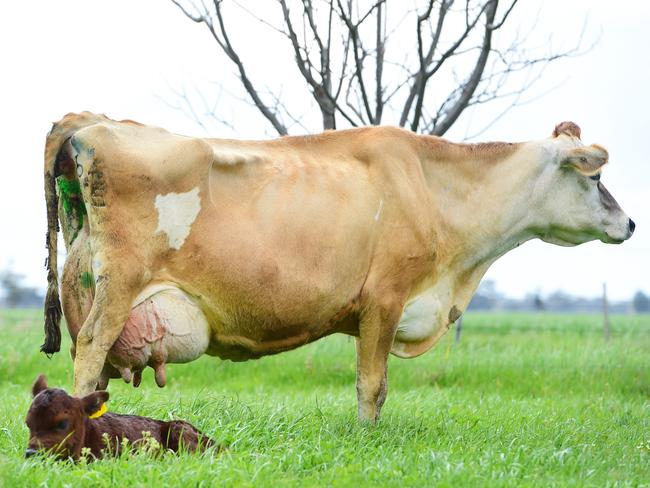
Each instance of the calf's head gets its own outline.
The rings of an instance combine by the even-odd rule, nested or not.
[[[566,246],[571,246],[597,239],[607,243],[621,243],[631,237],[636,225],[624,212],[600,180],[601,169],[608,161],[608,152],[601,146],[594,144],[587,146],[583,145],[580,139],[581,132],[579,127],[571,122],[564,122],[555,127],[551,140],[544,145],[545,153],[542,171],[538,181],[535,194],[531,196],[530,206],[535,216],[534,228],[537,234],[543,241]]]
[[[45,452],[53,454],[62,459],[70,457],[75,459],[79,458],[84,443],[86,419],[102,409],[109,396],[106,391],[98,391],[81,398],[72,397],[60,389],[48,388],[45,377],[41,374],[32,386],[33,400],[26,417],[26,423],[30,431],[30,435],[28,447],[25,452],[25,456],[29,457],[39,452]]]

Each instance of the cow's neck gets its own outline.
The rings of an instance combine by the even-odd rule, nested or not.
[[[540,153],[529,144],[519,146],[515,151],[504,151],[503,157],[478,158],[443,162],[432,160],[422,162],[434,205],[433,217],[440,239],[439,245],[443,251],[431,279],[431,286],[444,286],[449,292],[448,305],[464,311],[484,274],[496,259],[534,236],[531,231],[531,203],[543,166],[536,159]]]

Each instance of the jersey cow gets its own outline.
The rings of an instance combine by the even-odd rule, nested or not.
[[[390,127],[368,127],[266,141],[191,138],[173,134],[162,129],[85,112],[68,115],[54,125],[45,142],[45,176],[49,251],[44,353],[60,350],[60,309],[57,270],[57,227],[60,220],[68,253],[62,283],[63,308],[74,343],[74,394],[83,397],[118,372],[128,380],[148,365],[155,367],[157,383],[164,384],[164,363],[190,361],[204,353],[238,361],[286,351],[336,332],[356,336],[358,413],[361,419],[376,421],[386,396],[388,354],[410,359],[429,350],[463,313],[484,273],[496,259],[527,240],[535,238],[568,247],[596,239],[619,244],[631,236],[635,226],[598,179],[609,156],[604,147],[582,144],[578,126],[567,121],[558,125],[550,138],[520,143],[459,144]]]

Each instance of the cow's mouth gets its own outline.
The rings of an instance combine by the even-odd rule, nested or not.
[[[621,238],[615,238],[606,233],[605,232],[605,236],[600,238],[601,242],[609,244],[621,244],[627,240],[627,238],[619,239]]]
[[[631,237],[631,233],[623,237],[614,236],[605,230],[595,229],[584,229],[579,231],[575,231],[565,228],[556,228],[539,237],[546,242],[567,247],[579,245],[590,241],[597,240],[607,244],[621,244]]]

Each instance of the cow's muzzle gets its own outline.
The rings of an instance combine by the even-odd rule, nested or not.
[[[628,225],[629,233],[630,237],[631,237],[635,230],[636,226],[635,222],[631,219],[629,219]]]

